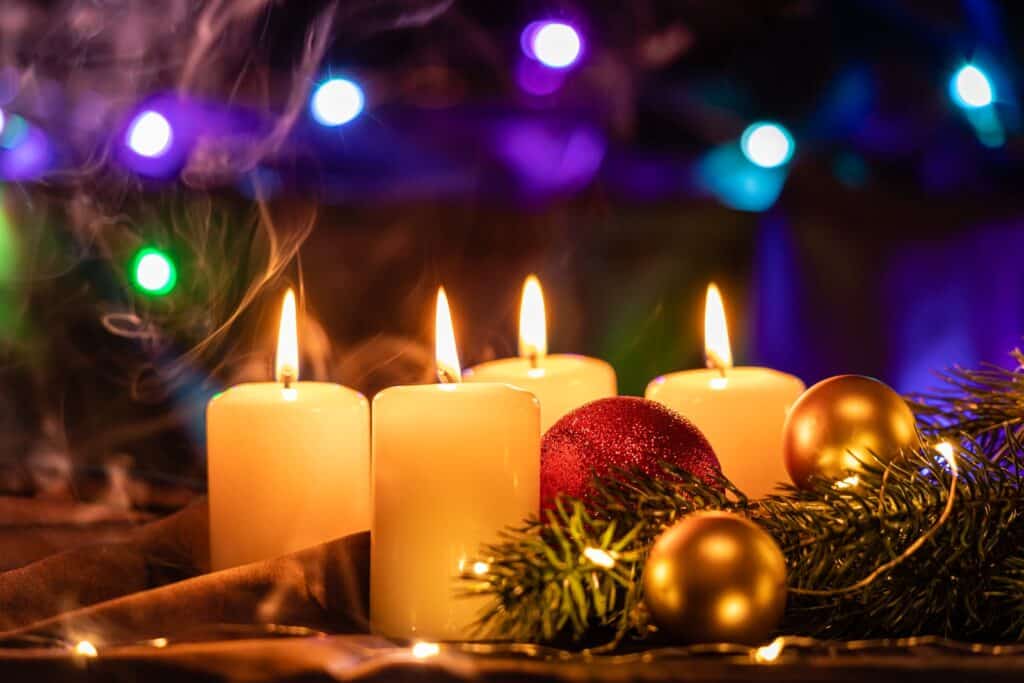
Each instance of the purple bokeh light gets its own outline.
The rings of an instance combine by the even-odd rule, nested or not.
[[[583,42],[579,31],[568,23],[557,21],[536,21],[527,25],[521,34],[520,42],[523,53],[529,58],[538,62],[551,69],[567,69],[577,63],[583,53]]]
[[[171,125],[165,116],[159,112],[152,110],[145,110],[137,115],[129,126],[126,138],[126,143],[131,150],[141,156],[149,158],[159,157],[167,153],[171,146],[174,137]]]
[[[565,72],[548,68],[534,60],[521,58],[516,69],[516,79],[521,89],[528,94],[536,96],[545,96],[554,93],[560,89],[565,80]]]
[[[590,124],[580,124],[567,127],[550,125],[538,121],[521,120],[509,122],[500,129],[497,154],[516,174],[524,190],[531,196],[539,196],[576,191],[589,184],[595,177],[602,164],[606,150],[606,143],[600,132]]]
[[[8,116],[6,128],[0,136],[0,180],[13,181],[23,181],[38,178],[51,168],[54,157],[54,150],[47,136],[37,127],[26,122],[20,116]]]

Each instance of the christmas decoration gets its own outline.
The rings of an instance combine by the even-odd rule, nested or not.
[[[1024,438],[1024,369],[1009,370],[991,367],[978,371],[957,369],[945,376],[948,392],[913,398],[927,443],[905,452],[904,458],[864,461],[854,480],[841,487],[826,479],[812,479],[806,487],[752,502],[723,478],[709,483],[671,464],[653,476],[643,471],[620,472],[594,482],[589,501],[562,499],[543,521],[531,520],[486,550],[489,573],[474,578],[475,590],[492,596],[492,608],[482,616],[481,626],[500,636],[526,641],[569,642],[612,648],[628,636],[644,638],[652,634],[649,610],[644,609],[644,565],[661,533],[692,512],[717,509],[745,517],[776,539],[788,566],[788,601],[780,632],[831,639],[895,638],[926,635],[970,641],[1024,642],[1024,518],[1018,512],[1024,504]]]
[[[820,477],[832,481],[838,481],[862,471],[863,463],[878,459],[883,463],[918,445],[914,416],[906,402],[888,386],[872,378],[855,375],[841,375],[824,380],[809,388],[792,407],[784,427],[784,456],[791,479],[799,487],[808,488],[813,477]]]
[[[686,643],[715,642],[758,644],[766,641],[781,619],[786,604],[786,571],[785,558],[773,539],[753,522],[728,512],[701,512],[688,516],[664,532],[654,544],[644,567],[643,578],[644,601],[657,625],[678,640]]]
[[[720,473],[719,463],[709,443],[694,425],[678,414],[655,402],[633,397],[612,397],[588,403],[567,414],[551,427],[542,439],[541,460],[541,502],[544,509],[552,509],[559,494],[580,498],[587,498],[589,484],[594,476],[603,476],[616,468],[634,468],[654,477],[660,473],[659,462],[671,463],[707,482],[713,481]]]

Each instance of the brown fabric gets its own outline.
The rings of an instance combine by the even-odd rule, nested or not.
[[[0,644],[46,637],[67,640],[86,638],[108,643],[133,642],[150,637],[170,636],[222,624],[289,624],[349,633],[366,630],[369,552],[369,533],[354,535],[283,557],[215,573],[207,573],[209,565],[207,508],[204,500],[162,520],[138,528],[127,542],[80,548],[46,558],[27,566],[0,574]]]

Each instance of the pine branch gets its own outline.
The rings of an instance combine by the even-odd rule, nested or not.
[[[1024,352],[1018,349],[1010,353],[1018,366],[1013,370],[993,365],[986,365],[977,370],[954,367],[938,375],[944,387],[931,393],[914,395],[909,398],[924,432],[938,438],[958,438],[963,434],[968,434],[996,459],[1005,444],[1003,436],[1008,432],[1019,438],[1024,437]]]
[[[531,642],[570,640],[580,643],[617,642],[629,635],[646,637],[653,633],[642,608],[641,571],[651,544],[663,530],[688,513],[704,509],[722,509],[749,516],[777,539],[787,556],[791,587],[800,591],[833,591],[851,586],[898,556],[939,521],[953,480],[947,465],[934,451],[922,450],[887,468],[878,463],[868,464],[857,485],[843,490],[821,481],[812,491],[790,491],[753,504],[726,481],[711,486],[669,465],[664,479],[625,471],[598,483],[598,494],[588,508],[580,501],[566,499],[542,522],[534,520],[485,550],[491,571],[473,586],[494,598],[491,607],[480,624],[491,635]],[[1001,461],[992,462],[981,441],[968,441],[956,458],[961,472],[950,517],[920,549],[859,590],[833,595],[791,594],[784,629],[789,633],[840,638],[934,634],[969,639],[1024,641],[1024,522],[1018,510],[1024,509],[1024,450],[1017,435],[1009,429],[1001,437]]]
[[[523,528],[506,532],[501,543],[486,547],[483,553],[491,569],[485,577],[472,579],[468,589],[493,596],[492,608],[481,617],[481,631],[500,637],[529,642],[618,640],[631,631],[643,632],[647,629],[641,607],[640,574],[648,552],[656,537],[685,514],[702,509],[742,510],[748,505],[744,496],[724,479],[710,486],[680,468],[664,463],[664,477],[655,479],[641,472],[617,471],[609,478],[595,482],[595,492],[589,504],[566,498],[559,500],[556,510],[546,512],[545,521],[529,520]],[[601,510],[600,516],[589,510]]]

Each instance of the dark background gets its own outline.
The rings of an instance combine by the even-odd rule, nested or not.
[[[907,393],[934,386],[932,371],[954,364],[1007,363],[1024,330],[1024,223],[1019,191],[1024,169],[1017,98],[1024,7],[981,0],[954,2],[360,2],[204,3],[14,2],[0,10],[0,106],[44,136],[43,153],[25,163],[26,146],[0,148],[3,204],[0,317],[5,333],[3,457],[9,489],[89,492],[90,471],[108,485],[112,465],[201,487],[204,400],[228,383],[269,377],[279,296],[287,283],[301,288],[305,377],[343,382],[370,394],[389,384],[431,380],[433,296],[439,283],[449,289],[464,366],[515,352],[519,289],[526,274],[538,272],[548,297],[550,348],[604,357],[618,370],[621,393],[638,394],[656,374],[702,365],[703,290],[711,279],[723,289],[737,364],[762,364],[795,373],[809,383],[846,371],[874,375]],[[735,197],[712,189],[737,178],[739,169],[708,166],[715,153],[734,148],[746,125],[764,118],[787,125],[797,145],[780,193],[750,211],[733,208]],[[570,21],[585,37],[584,57],[550,95],[532,95],[521,89],[519,33],[528,22],[547,17]],[[184,143],[174,164],[154,174],[130,167],[119,153],[125,122],[146,102],[188,102],[170,116]],[[985,67],[997,91],[993,111],[1005,134],[1001,145],[985,146],[968,116],[949,98],[949,78],[967,61]],[[311,87],[331,73],[351,76],[367,91],[362,117],[336,130],[317,126],[305,107]],[[131,289],[126,266],[142,244],[166,248],[179,263],[180,286],[163,300],[144,297]]]

